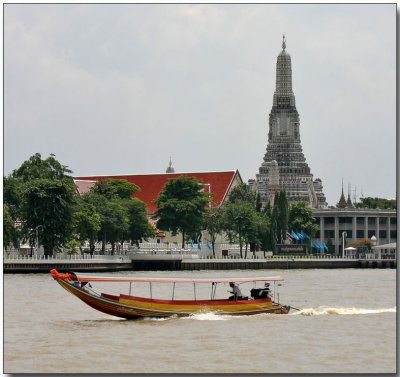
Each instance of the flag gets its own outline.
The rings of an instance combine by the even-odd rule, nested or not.
[[[199,250],[201,250],[201,243],[199,240],[197,244]]]
[[[192,240],[189,241],[191,248],[194,248],[194,245]]]
[[[207,249],[211,251],[212,249],[212,247],[208,241],[207,239],[206,242],[206,247],[209,248]]]
[[[296,231],[296,234],[301,241],[303,238],[302,234],[301,233],[297,233]]]
[[[290,240],[293,240],[293,238],[289,232],[287,230],[286,235]]]
[[[302,229],[301,233],[303,237],[304,238],[308,240],[310,240],[310,238]]]
[[[299,239],[295,232],[292,230],[291,235],[292,238],[296,240],[300,240]]]

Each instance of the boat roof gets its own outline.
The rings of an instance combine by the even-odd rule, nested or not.
[[[275,276],[267,276],[227,277],[173,277],[149,276],[109,275],[74,272],[70,272],[76,276],[77,280],[85,282],[93,282],[97,281],[102,282],[140,282],[175,283],[213,283],[243,282],[270,281],[284,281],[283,277],[279,275]]]

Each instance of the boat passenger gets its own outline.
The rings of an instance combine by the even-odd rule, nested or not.
[[[229,292],[233,294],[233,295],[229,297],[229,300],[246,299],[248,298],[244,296],[243,295],[240,289],[235,283],[231,282],[229,284],[232,289],[233,290]]]

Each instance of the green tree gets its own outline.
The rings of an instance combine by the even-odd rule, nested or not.
[[[355,205],[358,208],[383,209],[397,209],[397,201],[394,199],[387,199],[375,197],[366,197],[360,199],[360,202]]]
[[[95,243],[98,238],[98,234],[101,228],[101,219],[100,214],[96,211],[96,207],[92,204],[87,202],[83,197],[79,202],[78,208],[74,214],[74,231],[81,245],[86,239],[89,243],[90,252],[93,256],[95,249]]]
[[[265,251],[273,251],[273,253],[276,249],[276,237],[277,229],[276,220],[272,215],[272,208],[270,202],[268,202],[262,212],[269,224],[269,226],[264,238],[263,239],[263,243],[264,257],[265,255]]]
[[[10,239],[7,245],[11,242],[15,248],[19,248],[20,243],[24,237],[24,229],[20,226],[17,225],[21,223],[22,215],[22,203],[23,197],[22,193],[23,189],[23,182],[19,179],[15,178],[11,176],[3,177],[3,202],[7,209],[5,209],[4,218],[4,222],[12,220],[12,229],[7,227],[7,231],[10,231],[11,241]]]
[[[37,153],[24,162],[18,169],[14,170],[6,182],[8,187],[7,197],[10,203],[17,197],[19,204],[13,207],[12,211],[16,211],[22,224],[22,232],[32,246],[36,243],[36,237],[44,249],[45,255],[50,255],[68,241],[71,235],[73,205],[76,198],[76,190],[73,178],[68,174],[72,172],[65,166],[59,163],[53,154],[43,161],[41,155]]]
[[[202,219],[206,206],[209,202],[210,198],[209,194],[202,191],[202,182],[194,177],[182,176],[168,180],[159,194],[156,200],[154,201],[158,208],[153,216],[157,219],[157,226],[159,229],[172,231],[175,235],[178,231],[182,233],[182,249],[185,245],[185,235],[196,233],[200,230],[202,223]]]
[[[140,200],[136,198],[131,199],[127,200],[127,207],[128,221],[129,223],[126,237],[133,243],[138,244],[142,239],[146,239],[155,236],[155,231],[149,222],[147,216],[147,209],[145,203]]]
[[[247,184],[243,183],[234,187],[229,194],[228,198],[228,202],[233,203],[238,201],[242,201],[250,203],[253,207],[259,206],[259,202],[257,200],[257,196],[255,192],[251,190],[249,186]]]
[[[242,200],[238,200],[234,202],[228,202],[224,207],[224,229],[227,231],[231,238],[235,239],[239,243],[241,259],[243,257],[243,246],[254,240],[257,226],[256,212],[252,204]],[[247,253],[247,246],[246,248],[246,255]]]
[[[112,198],[114,199],[106,200],[102,208],[98,209],[101,216],[101,228],[99,233],[102,244],[102,250],[105,254],[105,246],[107,242],[111,242],[111,253],[114,254],[115,250],[115,246],[116,242],[122,242],[129,229],[129,220],[125,203],[121,199],[117,198]]]
[[[203,216],[203,227],[208,233],[210,235],[213,255],[215,258],[215,244],[217,236],[222,233],[224,227],[223,218],[223,214],[224,212],[222,207],[217,206],[213,207],[207,208]]]
[[[312,238],[315,234],[319,227],[315,224],[315,220],[311,207],[304,201],[295,201],[290,203],[289,210],[289,222],[288,220],[289,229],[292,229],[299,233],[303,230]]]
[[[285,189],[275,193],[274,204],[272,211],[272,221],[276,226],[276,230],[278,239],[280,243],[283,243],[286,238],[286,232],[288,228],[288,202]]]
[[[15,236],[15,223],[10,214],[9,208],[7,204],[3,204],[3,248],[6,249],[12,242]]]
[[[130,239],[133,242],[137,243],[143,238],[154,236],[154,231],[147,219],[147,212],[145,204],[136,198],[131,197],[141,189],[137,186],[125,180],[113,179],[107,179],[96,183],[90,191],[85,195],[84,200],[94,206],[100,217],[100,229],[98,233],[98,238],[102,243],[102,252],[105,253],[105,249],[107,242],[111,242],[112,252],[114,255],[116,242],[122,242],[126,239]]]
[[[117,197],[121,199],[128,199],[132,197],[136,192],[140,191],[140,187],[130,182],[125,179],[117,179],[109,178],[104,180],[96,182],[92,190],[94,192],[108,199],[111,199]]]
[[[43,247],[45,255],[52,255],[54,251],[62,247],[62,245],[69,241],[72,231],[72,221],[73,206],[75,199],[75,190],[72,186],[61,180],[41,179],[34,179],[27,183],[24,193],[23,212],[24,222],[24,226],[27,231],[29,241],[31,245],[36,244],[36,238]]]

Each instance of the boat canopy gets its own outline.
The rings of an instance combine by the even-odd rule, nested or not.
[[[145,276],[104,275],[102,275],[74,272],[70,272],[78,281],[85,282],[93,282],[97,281],[102,282],[146,282],[169,283],[217,283],[240,282],[272,281],[282,281],[284,280],[282,276],[258,276],[236,277],[167,277]]]

